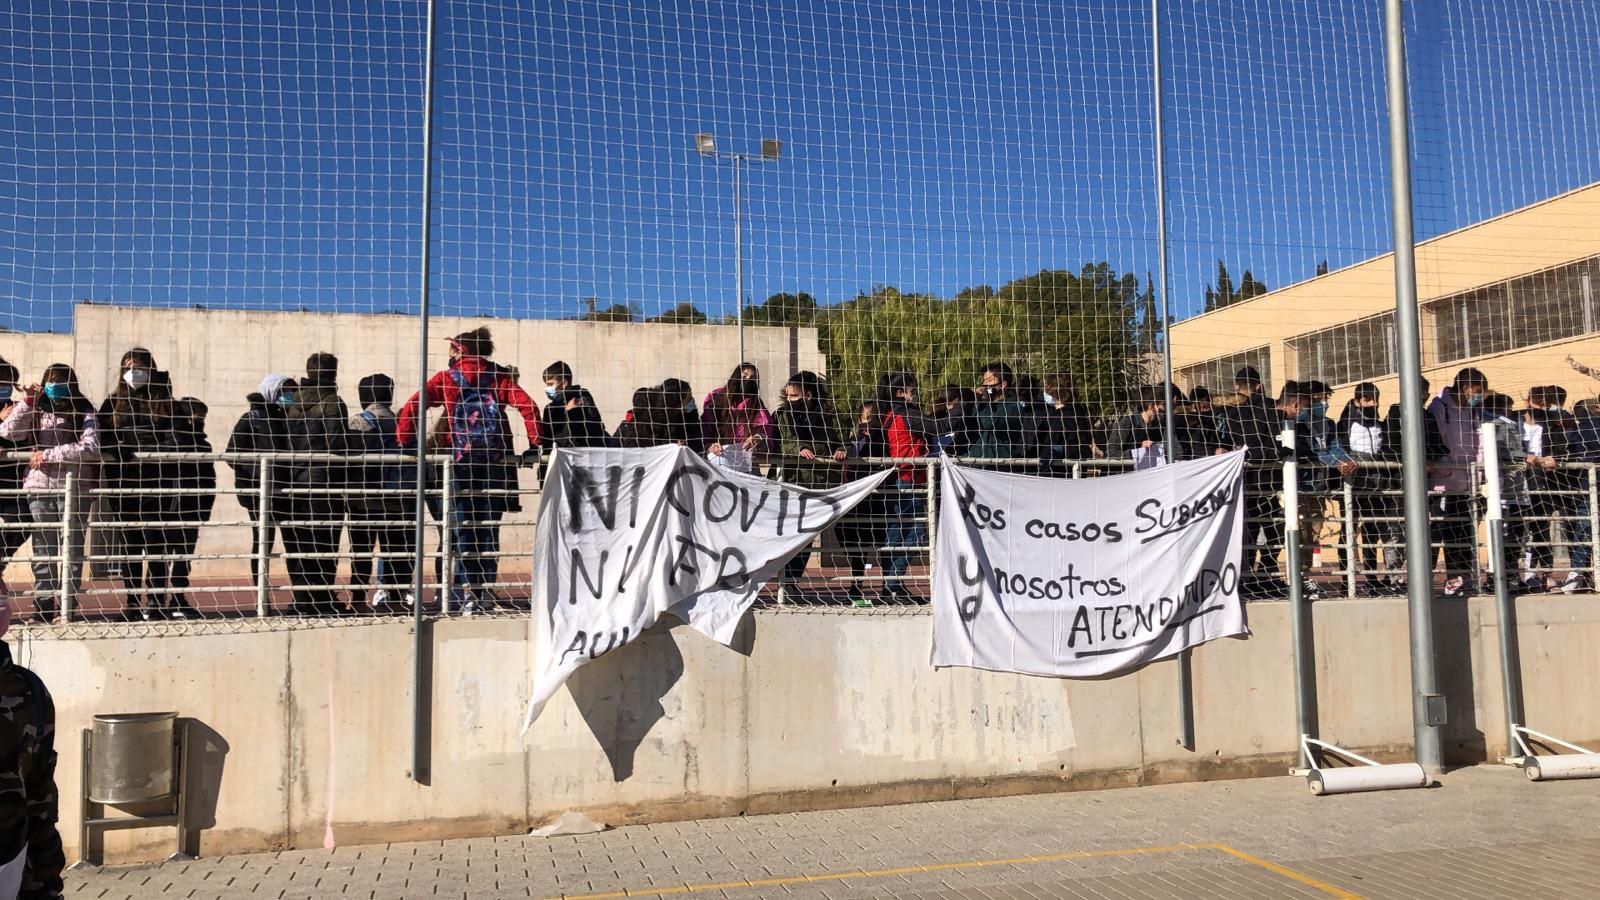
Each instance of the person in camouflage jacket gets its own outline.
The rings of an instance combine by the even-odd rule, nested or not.
[[[57,759],[54,747],[55,709],[49,693],[37,675],[14,662],[8,645],[0,641],[0,898],[16,897],[20,900],[54,900],[63,896],[64,851],[58,829],[59,798],[54,776]],[[4,634],[11,617],[9,599],[0,598],[0,635]],[[15,894],[5,893],[11,887],[12,861],[22,865],[20,883]]]

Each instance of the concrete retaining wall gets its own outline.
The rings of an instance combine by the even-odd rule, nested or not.
[[[432,777],[427,787],[410,781],[412,633],[407,623],[83,640],[19,639],[18,656],[45,676],[58,701],[63,836],[76,855],[80,777],[79,734],[94,713],[175,710],[197,721],[193,806],[203,827],[204,855],[326,845],[517,833],[571,808],[616,823],[1284,773],[1296,740],[1286,604],[1251,606],[1251,639],[1214,642],[1193,654],[1197,748],[1179,748],[1174,664],[1104,681],[1067,681],[928,666],[931,621],[924,614],[759,613],[748,619],[731,651],[683,628],[661,629],[578,672],[525,739],[518,734],[531,656],[527,620],[448,620],[432,626]],[[1400,600],[1321,602],[1315,608],[1322,735],[1381,757],[1404,758],[1411,743],[1406,607]],[[1555,596],[1523,599],[1520,629],[1531,724],[1580,741],[1600,739],[1600,606],[1593,599]],[[1504,752],[1493,604],[1482,600],[1437,607],[1442,678],[1451,703],[1447,753],[1455,763],[1477,762]],[[171,830],[110,834],[108,860],[151,860],[171,852]]]

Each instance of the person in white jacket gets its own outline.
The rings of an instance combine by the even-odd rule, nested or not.
[[[31,453],[23,485],[36,528],[33,534],[35,605],[41,619],[53,622],[64,582],[68,597],[77,594],[81,578],[90,491],[96,484],[100,448],[98,425],[93,404],[82,394],[76,374],[68,365],[56,363],[46,369],[40,383],[27,386],[21,403],[0,425],[0,436]],[[68,539],[64,548],[62,538],[68,476],[76,476],[79,492],[66,529]]]

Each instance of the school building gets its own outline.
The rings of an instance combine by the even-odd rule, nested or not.
[[[1465,365],[1479,368],[1487,374],[1492,388],[1522,401],[1531,386],[1553,384],[1567,388],[1568,406],[1600,394],[1600,381],[1579,373],[1568,359],[1600,370],[1600,333],[1596,295],[1600,280],[1600,182],[1418,244],[1416,251],[1424,375],[1437,392]],[[1346,400],[1355,384],[1371,380],[1381,389],[1384,405],[1398,400],[1393,255],[1388,254],[1174,324],[1171,337],[1175,381],[1186,390],[1196,385],[1231,392],[1236,371],[1245,364],[1257,367],[1273,393],[1286,380],[1321,380],[1335,387],[1334,410]]]

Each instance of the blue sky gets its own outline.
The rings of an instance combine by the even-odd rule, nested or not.
[[[586,297],[656,313],[687,300],[717,314],[732,309],[732,169],[694,155],[691,134],[710,130],[728,150],[756,150],[767,135],[785,140],[784,159],[748,172],[746,296],[804,290],[831,304],[884,284],[946,296],[964,287],[1102,260],[1141,274],[1156,267],[1147,2],[706,2],[521,4],[440,0],[434,253],[437,309],[458,315],[575,316]],[[67,330],[73,301],[374,312],[414,309],[417,297],[423,4],[418,0],[323,0],[316,4],[14,0],[0,28],[0,325],[21,330]],[[1389,233],[1380,0],[1176,0],[1165,5],[1167,134],[1174,312],[1194,313],[1219,258],[1275,287],[1388,250]],[[1410,30],[1419,236],[1434,234],[1600,179],[1600,8],[1564,0],[1449,0],[1421,5]]]

